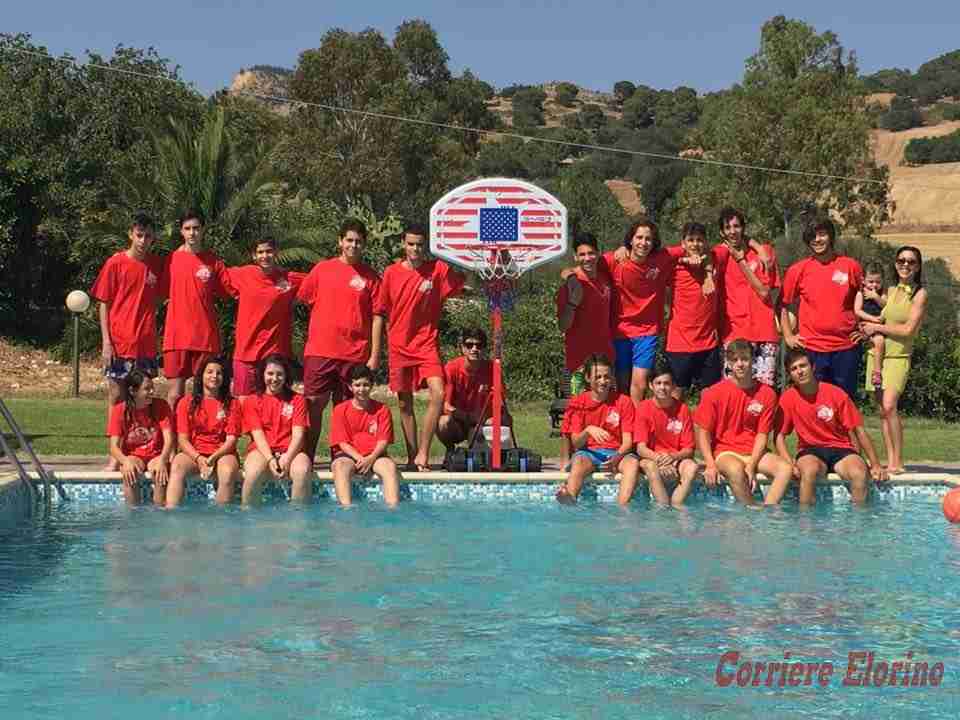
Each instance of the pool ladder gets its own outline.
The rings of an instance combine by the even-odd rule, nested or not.
[[[43,495],[45,515],[49,514],[52,503],[52,488],[55,486],[61,502],[68,499],[61,482],[53,479],[43,466],[3,399],[0,397],[0,412],[18,442],[20,447],[26,450],[34,467],[43,485]],[[21,480],[27,486],[31,499],[31,507],[35,506],[38,501],[37,490],[29,473],[9,443],[4,433],[0,431],[0,447],[16,468]]]

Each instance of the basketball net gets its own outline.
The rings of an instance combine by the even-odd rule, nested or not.
[[[469,253],[475,260],[474,266],[481,281],[484,293],[488,300],[489,310],[511,311],[514,307],[517,280],[529,267],[529,249],[506,248],[494,246],[489,248],[470,249]]]

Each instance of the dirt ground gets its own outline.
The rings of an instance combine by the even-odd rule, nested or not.
[[[41,397],[69,397],[73,390],[73,369],[71,364],[62,364],[50,358],[47,352],[25,346],[15,345],[0,337],[0,397],[20,396]],[[81,394],[86,395],[95,395],[105,392],[105,383],[99,362],[82,361],[80,376]]]

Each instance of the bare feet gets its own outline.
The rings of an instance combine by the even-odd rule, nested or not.
[[[561,485],[557,491],[555,496],[557,501],[561,504],[566,505],[573,505],[577,502],[575,497],[570,494],[565,485]]]

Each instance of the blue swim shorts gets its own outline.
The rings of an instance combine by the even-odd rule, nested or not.
[[[620,338],[613,340],[616,353],[616,373],[623,374],[628,372],[635,368],[652,369],[654,365],[658,340],[658,335],[651,335],[632,338]]]

